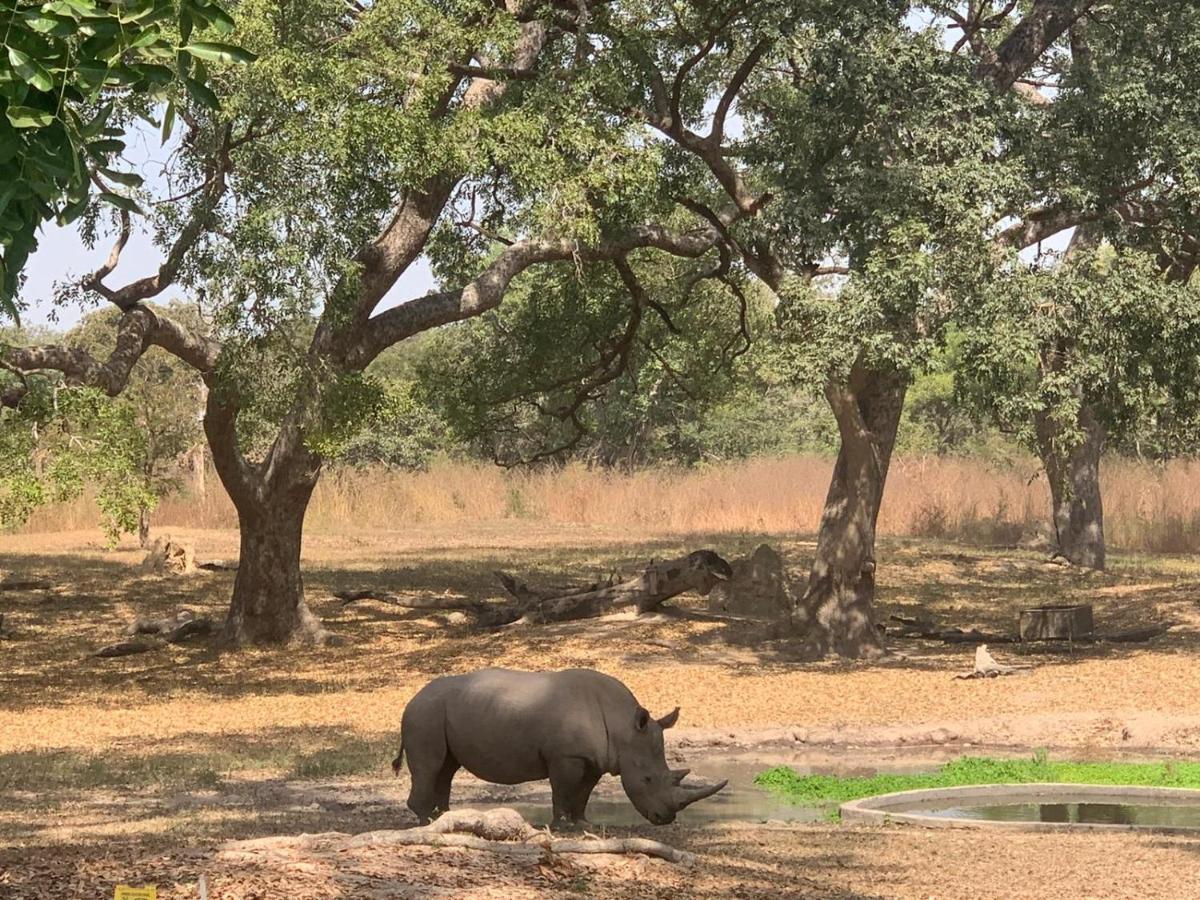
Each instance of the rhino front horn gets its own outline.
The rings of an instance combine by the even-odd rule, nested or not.
[[[723,789],[728,784],[726,779],[714,785],[697,787],[678,786],[674,788],[674,798],[675,808],[677,812],[698,801],[708,798]]]

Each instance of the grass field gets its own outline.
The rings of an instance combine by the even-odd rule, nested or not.
[[[442,461],[423,472],[339,469],[326,473],[319,484],[306,521],[309,534],[353,534],[363,530],[427,531],[430,526],[504,524],[517,535],[536,524],[616,529],[648,538],[696,535],[809,531],[817,526],[833,462],[819,456],[795,456],[680,470],[650,470],[629,474],[576,466],[538,471],[507,471],[488,465]],[[1019,457],[992,461],[974,458],[901,456],[893,461],[879,521],[880,534],[1009,546],[1045,540],[1049,493],[1035,459]],[[1107,535],[1112,546],[1128,551],[1174,553],[1200,551],[1200,470],[1194,462],[1180,459],[1163,464],[1107,459],[1102,470]],[[165,499],[152,518],[160,528],[227,529],[236,527],[236,514],[211,472],[203,496],[190,488]],[[92,529],[97,521],[96,506],[86,497],[72,503],[53,505],[36,512],[27,533]]]
[[[786,643],[747,637],[728,624],[679,618],[596,621],[484,633],[435,615],[364,600],[345,608],[330,596],[336,588],[369,587],[425,595],[500,596],[493,570],[501,568],[548,581],[597,575],[705,545],[734,558],[766,540],[781,549],[795,577],[802,576],[812,551],[811,535],[743,531],[630,537],[631,528],[527,519],[309,535],[304,562],[310,604],[339,640],[336,646],[218,654],[202,641],[112,661],[88,658],[91,649],[116,639],[129,618],[187,608],[220,616],[233,580],[229,572],[170,578],[142,573],[132,542],[107,552],[97,531],[0,536],[0,567],[53,584],[49,590],[0,593],[0,847],[0,895],[92,897],[97,882],[136,875],[159,879],[165,897],[193,897],[196,873],[211,872],[221,897],[287,896],[409,896],[368,890],[371,872],[393,886],[406,878],[462,896],[569,896],[568,880],[500,861],[436,864],[435,851],[403,851],[392,861],[365,856],[331,867],[221,865],[216,854],[226,840],[272,834],[395,827],[404,821],[405,782],[389,772],[402,705],[431,676],[494,664],[530,668],[595,666],[622,678],[653,712],[684,708],[671,752],[682,755],[734,744],[836,748],[852,774],[857,747],[870,745],[901,756],[907,744],[998,746],[1023,755],[1042,745],[1087,759],[1195,753],[1200,746],[1200,617],[1196,602],[1200,565],[1185,557],[1115,554],[1109,574],[1085,575],[1045,564],[1035,551],[975,548],[928,539],[885,538],[879,547],[881,616],[923,608],[948,624],[1011,632],[1023,605],[1087,599],[1104,630],[1173,619],[1180,625],[1148,645],[993,646],[998,658],[1035,665],[1026,677],[964,682],[951,677],[971,665],[971,648],[898,640],[884,662],[797,664]],[[787,829],[670,829],[653,835],[706,854],[689,896],[780,896],[973,896],[979,884],[912,856],[930,849],[927,836],[797,825]],[[1122,879],[1115,861],[1133,854],[1156,869],[1181,865],[1197,848],[1186,839],[1076,840],[1072,852],[1135,896],[1158,896],[1155,880]],[[583,879],[595,896],[669,896],[682,890],[678,872],[643,862],[633,895],[623,867]],[[1012,853],[1052,862],[1058,851],[1020,838],[956,837],[937,847],[967,847],[999,872]],[[234,531],[171,529],[204,557],[236,556]],[[846,861],[834,870],[818,862],[821,852]],[[37,893],[48,877],[58,892]],[[932,871],[945,880],[930,891]]]

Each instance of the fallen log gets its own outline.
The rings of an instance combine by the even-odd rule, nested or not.
[[[1094,635],[1091,640],[1103,642],[1144,642],[1166,633],[1178,623],[1174,622],[1168,622],[1140,628],[1131,629],[1105,634]]]
[[[363,600],[374,600],[409,609],[441,609],[452,610],[475,609],[481,606],[479,602],[458,596],[405,596],[391,592],[371,589],[334,591],[333,597],[341,601],[342,606],[347,606],[352,603]]]
[[[48,581],[39,579],[24,579],[9,577],[0,580],[0,591],[23,591],[48,590],[53,587],[52,583]]]
[[[404,846],[458,847],[489,852],[532,861],[543,861],[549,854],[636,854],[654,857],[689,867],[695,860],[695,855],[652,840],[641,838],[556,838],[545,831],[533,828],[513,809],[501,808],[491,810],[460,809],[447,812],[429,825],[401,830],[379,830],[353,836],[337,833],[252,839],[226,844],[219,852],[219,858],[247,861],[297,851],[309,854],[323,850],[339,854],[353,849]]]
[[[123,641],[101,647],[90,655],[96,658],[116,658],[148,652],[157,649],[163,645],[162,641],[151,638],[141,638],[132,640]]]
[[[499,613],[492,625],[535,624],[603,616],[620,607],[634,606],[639,614],[655,611],[665,601],[688,591],[694,591],[705,597],[716,584],[731,577],[733,571],[727,562],[712,550],[699,550],[680,558],[658,562],[651,561],[640,574],[628,580],[616,583],[610,578],[607,584],[565,590],[552,595],[531,590],[523,583],[505,573],[498,573],[506,589],[518,602]]]
[[[167,643],[179,643],[191,637],[211,632],[213,625],[212,620],[207,617],[197,617],[192,611],[184,609],[171,616],[155,619],[137,619],[125,629],[126,636],[143,635],[154,635],[162,637]]]
[[[197,617],[192,611],[184,609],[168,617],[153,619],[136,619],[124,629],[125,636],[131,639],[103,646],[90,655],[96,658],[115,658],[143,653],[158,649],[168,644],[179,644],[194,637],[211,633],[214,627],[211,619],[207,617]]]

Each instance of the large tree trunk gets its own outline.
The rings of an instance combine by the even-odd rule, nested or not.
[[[1041,411],[1034,416],[1039,453],[1050,485],[1052,502],[1052,516],[1056,537],[1056,555],[1078,566],[1099,570],[1105,569],[1105,549],[1102,500],[1099,473],[1100,461],[1106,430],[1097,420],[1090,406],[1083,404],[1076,424],[1082,439],[1064,436],[1062,425],[1051,415]]]
[[[803,631],[807,651],[813,655],[835,654],[854,658],[872,658],[884,652],[874,615],[875,557],[876,523],[908,382],[908,378],[894,371],[873,371],[856,362],[846,383],[828,385],[826,393],[840,428],[841,445],[821,519],[816,553],[807,588],[794,614],[794,624]]]
[[[240,532],[240,553],[230,609],[221,634],[221,644],[231,647],[291,643],[321,643],[327,635],[306,604],[300,563],[304,517],[320,472],[320,459],[304,446],[300,429],[292,423],[285,423],[263,463],[249,463],[239,451],[235,433],[236,409],[225,408],[211,393],[204,422],[216,471],[238,511]]]

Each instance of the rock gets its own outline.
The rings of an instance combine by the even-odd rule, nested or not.
[[[465,613],[459,611],[455,611],[448,614],[445,618],[446,624],[456,626],[467,624],[468,618]]]
[[[940,728],[933,731],[929,734],[928,739],[931,743],[941,745],[954,741],[958,738],[957,734],[945,728]]]
[[[761,544],[751,556],[734,561],[731,565],[733,577],[717,584],[708,595],[708,608],[710,612],[753,617],[773,621],[785,621],[789,619],[793,605],[793,598],[788,586],[782,557],[767,544]]]

